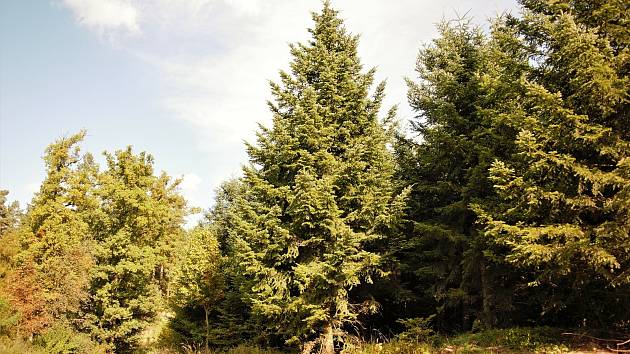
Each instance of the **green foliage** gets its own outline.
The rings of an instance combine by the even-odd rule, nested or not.
[[[491,257],[493,252],[480,235],[470,203],[491,203],[495,197],[488,175],[488,169],[495,158],[508,155],[513,148],[514,130],[493,118],[492,111],[496,104],[504,101],[503,94],[488,90],[485,83],[489,72],[499,71],[506,81],[518,76],[521,59],[517,56],[507,59],[496,47],[496,43],[487,38],[480,29],[470,25],[466,20],[446,22],[439,25],[440,36],[420,51],[416,68],[419,82],[408,80],[410,103],[418,115],[412,122],[412,128],[418,139],[401,137],[396,144],[399,184],[412,187],[406,217],[410,221],[401,240],[391,246],[399,262],[403,287],[411,292],[412,303],[416,303],[417,311],[403,315],[438,315],[433,321],[440,330],[469,329],[476,320],[488,326],[498,325],[501,312],[509,312],[512,293],[508,284],[511,275],[505,272],[499,257]],[[495,64],[510,65],[508,69],[496,69]]]
[[[88,193],[91,180],[90,175],[94,167],[91,155],[80,155],[80,150],[76,145],[83,139],[85,132],[59,140],[48,147],[44,159],[47,169],[47,175],[29,207],[19,230],[22,245],[21,250],[15,257],[15,269],[7,276],[7,291],[12,304],[21,315],[20,331],[27,336],[38,333],[59,320],[76,318],[80,303],[88,297],[87,291],[89,279],[87,275],[92,263],[90,252],[91,244],[91,235],[84,217],[90,210],[90,197]]]
[[[415,318],[399,319],[397,322],[401,324],[405,328],[402,332],[397,335],[397,339],[402,341],[415,342],[425,341],[435,334],[434,330],[431,329],[430,324],[433,319],[434,319],[435,315],[433,315],[427,318]]]
[[[496,109],[497,117],[509,123],[518,133],[515,140],[516,150],[512,156],[497,159],[490,168],[490,178],[500,198],[500,203],[478,207],[488,240],[509,250],[504,259],[515,267],[532,273],[529,284],[541,287],[539,293],[545,293],[545,287],[554,288],[561,284],[562,291],[549,290],[553,295],[544,300],[543,313],[555,313],[567,310],[576,321],[580,318],[605,326],[628,318],[629,312],[620,310],[630,294],[630,164],[630,127],[628,118],[629,86],[628,67],[630,60],[627,50],[628,39],[627,32],[614,25],[609,11],[620,8],[616,1],[603,1],[591,6],[579,1],[525,1],[523,19],[507,19],[499,31],[513,34],[520,56],[530,57],[530,68],[520,79],[513,81],[511,90],[517,94],[510,105]],[[595,310],[589,306],[579,306],[596,298],[602,303],[615,303],[615,311],[605,307]]]
[[[93,252],[95,264],[91,271],[90,298],[84,305],[85,327],[97,338],[121,351],[127,350],[135,346],[142,331],[164,307],[162,296],[163,283],[167,280],[174,244],[181,236],[186,204],[177,191],[178,181],[173,182],[166,174],[154,175],[152,157],[144,152],[136,155],[129,148],[110,154],[105,152],[108,168],[98,177],[98,187],[95,191],[101,205],[90,227],[96,242]]]
[[[417,81],[408,80],[408,101],[416,113],[409,137],[396,130],[394,108],[380,120],[385,84],[373,85],[375,70],[364,70],[357,55],[358,37],[349,34],[328,1],[314,19],[310,40],[292,45],[290,68],[271,87],[272,127],[260,127],[256,143],[246,145],[250,160],[242,178],[227,181],[217,190],[215,203],[198,227],[183,231],[186,203],[178,191],[179,180],[155,174],[153,156],[127,149],[105,154],[107,165],[104,171],[78,147],[86,132],[62,138],[48,146],[45,153],[46,178],[23,215],[17,204],[7,202],[8,191],[0,190],[0,353],[204,352],[243,353],[280,353],[257,347],[301,346],[302,353],[405,353],[566,352],[573,348],[555,327],[513,327],[517,325],[592,326],[626,333],[630,323],[630,17],[627,2],[615,0],[521,0],[522,15],[497,17],[487,33],[462,19],[438,25],[439,37],[421,49],[416,64]],[[366,334],[387,341],[383,332],[391,334],[392,342],[366,344],[359,338]]]
[[[21,338],[15,338],[13,339],[0,337],[0,353],[7,354],[22,354],[26,353],[33,354],[47,354],[44,349],[34,345],[32,343],[28,342]]]
[[[210,312],[223,296],[223,276],[220,272],[220,267],[222,260],[217,240],[210,228],[197,227],[188,233],[182,245],[177,253],[176,263],[171,275],[170,300],[178,311],[184,308],[197,307],[203,308],[205,320],[205,344],[208,349],[210,336],[210,325],[209,318]]]
[[[218,295],[204,306],[202,302],[192,302],[184,306],[174,306],[174,316],[170,319],[168,331],[164,333],[164,341],[171,343],[190,343],[198,344],[208,342],[208,346],[215,348],[228,348],[257,338],[265,339],[264,328],[255,328],[255,322],[251,316],[251,308],[246,301],[248,282],[247,278],[243,273],[236,254],[233,231],[235,223],[233,212],[235,200],[244,192],[244,185],[240,180],[234,179],[225,182],[217,189],[214,204],[198,227],[199,233],[210,237],[210,244],[201,243],[195,247],[201,251],[193,258],[199,258],[207,266],[216,266],[215,272],[220,276],[213,280],[218,288],[206,289]],[[183,251],[189,247],[184,239]],[[192,271],[190,277],[197,277]],[[198,280],[205,284],[205,279]]]
[[[221,295],[222,281],[218,266],[222,262],[217,240],[209,229],[198,227],[188,233],[181,248],[177,252],[176,264],[171,275],[171,298],[175,306],[182,307],[196,305],[208,307],[218,300]]]
[[[407,217],[410,221],[407,234],[393,249],[400,263],[402,284],[415,296],[419,315],[428,315],[427,306],[437,313],[435,324],[442,329],[502,326],[512,324],[543,318],[551,323],[574,325],[585,319],[601,325],[624,322],[629,288],[627,283],[630,237],[628,153],[630,147],[628,125],[628,36],[611,13],[625,10],[617,1],[602,1],[592,6],[580,1],[524,1],[523,18],[504,16],[496,20],[488,37],[464,22],[441,24],[441,36],[420,52],[417,68],[420,82],[409,82],[409,102],[419,115],[412,125],[421,140],[401,139],[396,147],[401,185],[412,185]],[[597,306],[597,298],[616,304],[614,310]]]
[[[106,347],[98,344],[91,340],[89,335],[77,332],[68,326],[63,324],[57,324],[43,333],[35,339],[33,344],[43,349],[45,353],[53,354],[63,354],[78,353],[87,354],[106,353]]]
[[[7,204],[7,196],[9,192],[5,190],[0,190],[0,296],[6,292],[6,285],[4,280],[15,265],[15,257],[21,249],[19,229],[19,222],[22,216],[21,211],[17,202]]]
[[[355,349],[352,350],[348,353],[355,354],[428,354],[437,352],[436,348],[430,344],[426,343],[420,343],[413,341],[391,341],[393,342],[369,344],[364,344]]]
[[[336,13],[326,2],[322,13],[312,15],[316,25],[310,31],[312,38],[308,43],[291,45],[291,73],[281,72],[281,84],[271,84],[274,102],[269,104],[274,116],[272,129],[261,127],[257,145],[247,145],[252,165],[244,169],[245,194],[237,200],[238,221],[234,233],[237,237],[239,252],[246,274],[253,277],[251,300],[254,311],[267,319],[266,328],[275,330],[291,343],[320,341],[326,350],[330,350],[334,337],[342,341],[345,326],[357,321],[359,314],[375,309],[373,302],[351,303],[348,292],[361,284],[371,282],[373,276],[381,275],[381,256],[370,248],[370,244],[385,237],[389,229],[395,225],[402,205],[401,197],[395,197],[392,186],[393,158],[385,146],[390,140],[386,127],[378,118],[384,87],[383,83],[377,86],[373,96],[369,96],[374,70],[363,73],[357,54],[357,37],[348,35]],[[393,112],[389,112],[388,121],[393,120]]]
[[[13,330],[15,326],[19,323],[20,315],[9,305],[11,305],[7,299],[0,297],[0,336],[9,336],[13,334]]]
[[[20,215],[20,211],[18,202],[13,202],[7,205],[7,196],[10,192],[6,190],[0,190],[0,237],[4,236],[7,232],[15,228],[18,224]]]
[[[499,329],[487,330],[477,333],[473,333],[463,334],[451,339],[447,340],[448,345],[460,347],[466,346],[471,347],[475,346],[479,348],[498,347],[514,350],[536,350],[543,346],[558,344],[562,343],[561,330],[556,328],[545,327],[525,328],[516,327],[508,329]]]

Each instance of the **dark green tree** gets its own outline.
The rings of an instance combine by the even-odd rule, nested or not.
[[[593,325],[609,327],[627,320],[630,316],[628,309],[630,274],[630,128],[629,82],[630,56],[628,49],[630,34],[628,3],[618,1],[561,1],[525,0],[522,19],[509,18],[504,24],[504,31],[510,32],[531,66],[526,75],[512,83],[512,92],[519,92],[508,109],[497,110],[498,116],[509,121],[518,132],[516,140],[517,150],[511,158],[500,158],[491,166],[491,179],[502,203],[478,209],[486,225],[486,235],[489,240],[509,249],[506,259],[510,264],[533,273],[530,285],[549,296],[541,313],[557,314],[559,321],[574,325],[586,321]]]
[[[342,344],[349,325],[357,321],[359,314],[375,310],[375,302],[351,303],[349,291],[381,274],[381,255],[374,251],[373,244],[384,237],[396,222],[404,204],[402,196],[395,197],[392,184],[394,160],[386,145],[391,141],[389,131],[378,117],[385,84],[379,84],[371,97],[374,70],[363,72],[357,53],[358,38],[347,33],[335,10],[325,1],[323,12],[313,15],[315,25],[310,31],[312,40],[291,46],[291,73],[281,72],[281,84],[271,83],[274,102],[269,104],[273,115],[272,128],[260,127],[257,145],[248,145],[251,166],[244,168],[245,193],[236,201],[238,217],[235,232],[245,273],[254,279],[250,300],[254,311],[268,320],[266,328],[275,329],[290,343],[302,343],[304,352],[308,352],[317,346],[325,353],[333,352],[335,343]],[[385,122],[392,122],[394,112],[390,111]]]
[[[498,47],[497,40],[490,39],[479,29],[464,19],[439,24],[440,36],[420,51],[416,68],[419,82],[408,80],[410,105],[419,114],[412,122],[411,137],[401,137],[396,144],[398,163],[398,178],[402,186],[412,186],[407,208],[408,232],[393,248],[399,262],[403,287],[411,291],[410,301],[415,304],[417,316],[437,315],[432,322],[441,330],[469,330],[475,321],[484,326],[498,326],[498,318],[510,310],[512,289],[504,282],[509,277],[480,234],[471,203],[492,203],[495,196],[488,174],[488,169],[495,158],[511,155],[515,131],[499,120],[494,119],[493,110],[512,91],[491,90],[487,82],[491,73],[498,71],[495,87],[518,78],[526,58],[505,55]]]

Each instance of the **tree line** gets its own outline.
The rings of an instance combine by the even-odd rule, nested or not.
[[[71,337],[72,350],[130,352],[149,340],[149,330],[159,324],[163,339],[219,349],[250,341],[264,346],[297,348],[305,353],[331,353],[377,336],[418,339],[430,332],[448,333],[530,325],[594,328],[621,333],[630,329],[630,47],[630,10],[626,2],[613,0],[521,0],[520,16],[505,14],[491,21],[486,32],[465,19],[441,22],[438,37],[420,49],[416,65],[416,78],[407,79],[409,103],[416,113],[408,130],[396,119],[396,108],[382,109],[386,83],[374,83],[375,69],[364,69],[357,54],[358,36],[349,33],[328,0],[314,17],[308,41],[291,45],[290,71],[280,71],[280,82],[271,84],[271,127],[260,126],[256,141],[245,145],[250,159],[241,176],[225,182],[217,189],[216,200],[197,227],[184,229],[184,218],[190,211],[178,190],[179,180],[154,172],[152,155],[129,148],[105,154],[104,169],[78,147],[86,132],[59,139],[45,150],[46,178],[25,211],[7,201],[7,191],[0,193],[0,334],[51,344],[60,336]]]

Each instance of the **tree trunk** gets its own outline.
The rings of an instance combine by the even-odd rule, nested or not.
[[[202,307],[204,308],[205,316],[205,343],[206,353],[209,353],[209,320],[208,307],[209,306],[205,305]]]
[[[482,316],[484,328],[492,328],[496,326],[497,320],[495,309],[494,279],[491,268],[487,265],[485,260],[482,260],[480,265],[481,275],[481,280],[483,309]]]
[[[316,345],[317,342],[315,340],[303,344],[302,350],[302,354],[311,354],[313,353],[313,349]]]
[[[335,352],[334,347],[334,343],[333,330],[332,325],[329,323],[324,326],[324,331],[322,335],[321,341],[321,346],[320,353],[323,354],[334,354]]]

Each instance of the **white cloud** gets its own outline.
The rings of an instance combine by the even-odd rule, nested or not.
[[[210,188],[218,187],[217,182],[237,173],[245,158],[242,140],[252,141],[258,122],[268,123],[271,117],[266,105],[269,94],[268,80],[276,80],[279,69],[287,69],[290,61],[288,43],[305,40],[309,37],[306,28],[312,26],[310,12],[321,10],[321,0],[127,0],[63,0],[83,25],[98,33],[109,30],[137,33],[142,32],[142,36],[120,36],[115,42],[159,71],[163,84],[159,104],[177,119],[191,125],[197,132],[197,147],[212,156],[213,170],[204,174],[197,170],[205,179],[191,173],[185,193],[189,200],[202,202],[193,194],[199,183],[214,183]],[[516,0],[444,0],[439,2],[411,0],[333,0],[333,6],[340,10],[350,32],[361,35],[359,53],[366,67],[377,66],[377,80],[388,79],[386,105],[400,104],[399,117],[407,121],[413,114],[406,104],[406,86],[402,77],[414,77],[413,70],[418,49],[436,35],[435,24],[444,18],[452,18],[467,12],[478,24],[502,11],[516,8]]]
[[[76,18],[77,22],[101,34],[105,34],[115,30],[125,34],[136,34],[140,32],[138,21],[138,11],[129,1],[121,0],[63,0],[64,4],[72,11]]]
[[[189,206],[199,207],[203,206],[201,203],[202,199],[205,203],[206,196],[200,195],[201,193],[202,178],[194,173],[187,173],[182,176],[182,180],[179,186],[182,194],[185,197],[189,204]]]

